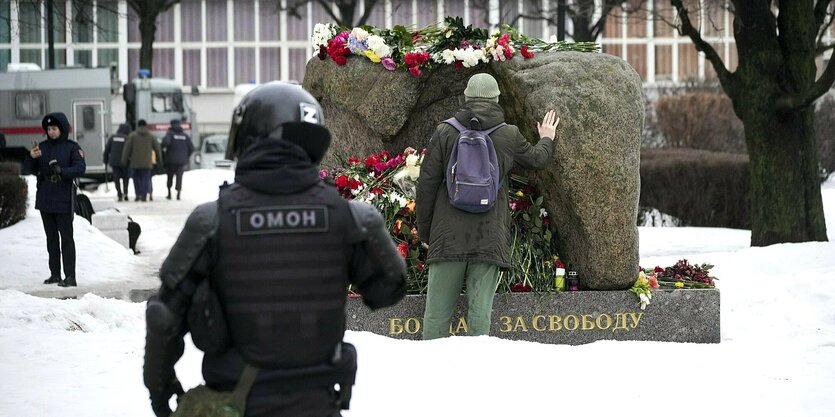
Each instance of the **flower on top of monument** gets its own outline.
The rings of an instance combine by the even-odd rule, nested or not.
[[[432,69],[432,64],[443,65],[452,65],[458,68],[468,68],[492,61],[510,60],[518,49],[526,60],[533,58],[536,52],[552,50],[557,51],[572,51],[595,52],[601,50],[598,44],[590,42],[548,42],[521,34],[513,27],[504,25],[491,36],[486,29],[465,25],[461,17],[446,17],[442,22],[428,25],[414,32],[401,25],[390,29],[382,29],[366,25],[361,27],[348,28],[330,24],[317,24],[314,28],[311,43],[319,58],[324,60],[328,55],[339,65],[344,65],[349,55],[357,55],[382,64],[385,69],[392,71],[398,67],[406,69],[414,76],[420,76],[423,71]],[[411,59],[406,59],[406,55],[415,53],[426,54],[426,60],[416,63]]]

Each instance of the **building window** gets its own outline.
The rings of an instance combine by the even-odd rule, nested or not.
[[[260,40],[265,41],[275,41],[279,40],[279,13],[276,6],[261,2],[259,10],[260,28]],[[288,20],[295,20],[295,17],[288,16]]]
[[[40,92],[18,93],[15,96],[16,117],[19,119],[25,119],[29,120],[36,119],[40,119],[46,113],[45,102],[45,94]]]
[[[93,17],[92,2],[76,2],[72,8],[72,15],[73,19],[72,26],[72,36],[73,42],[82,43],[91,43],[93,40]]]
[[[98,58],[98,66],[112,66],[116,67],[118,72],[119,56],[118,49],[114,48],[103,48],[97,50]]]
[[[187,50],[183,50],[183,85],[201,85],[200,74],[200,63],[201,51],[196,49],[191,49]]]
[[[181,0],[181,28],[182,32],[181,36],[183,41],[188,42],[199,42],[202,40],[201,36],[202,27],[201,0]]]
[[[227,40],[227,23],[226,0],[206,0],[206,14],[207,36],[207,41],[223,41]]]
[[[294,48],[289,50],[289,79],[301,83],[303,79],[306,65],[306,49]]]
[[[261,83],[276,80],[280,80],[280,48],[261,48],[260,55],[261,60],[260,62],[261,72],[260,70]]]
[[[255,48],[249,48],[239,47],[235,49],[235,84],[241,84],[255,82]]]
[[[254,0],[236,0],[234,3],[234,39],[237,41],[251,41],[255,39],[254,28]],[[265,2],[267,6],[270,3]]]
[[[75,65],[80,65],[88,68],[92,68],[92,50],[74,50],[74,59]]]
[[[97,18],[98,42],[118,42],[118,2],[114,0],[101,0],[97,2]]]
[[[227,48],[207,48],[207,87],[228,87],[228,79],[227,52]]]

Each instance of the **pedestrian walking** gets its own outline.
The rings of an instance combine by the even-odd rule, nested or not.
[[[162,162],[162,154],[159,141],[150,133],[146,126],[146,120],[139,120],[137,123],[137,129],[128,135],[122,155],[122,161],[123,165],[127,166],[132,170],[136,197],[134,201],[147,201],[152,190],[151,181],[151,173],[155,164]]]
[[[77,286],[76,267],[76,253],[73,232],[76,188],[73,180],[86,173],[86,165],[83,151],[77,143],[68,139],[70,125],[64,112],[48,113],[41,122],[48,139],[36,144],[30,151],[27,161],[31,173],[37,176],[37,187],[35,208],[40,211],[47,242],[50,276],[43,284],[57,283],[61,287]],[[61,279],[62,260],[65,279]]]
[[[420,238],[429,245],[427,260],[429,270],[427,294],[423,325],[423,339],[433,339],[448,336],[450,322],[458,298],[465,283],[468,305],[466,317],[470,335],[489,335],[493,300],[500,268],[510,268],[509,209],[506,192],[507,176],[514,164],[527,168],[541,168],[552,162],[553,140],[559,120],[554,111],[547,111],[542,122],[537,124],[540,138],[536,145],[531,145],[514,125],[506,124],[504,113],[498,102],[500,92],[496,80],[488,74],[480,73],[471,77],[464,92],[465,103],[452,119],[438,125],[432,136],[423,161],[416,193],[417,226]],[[468,206],[461,203],[458,192],[472,185],[455,176],[471,168],[467,164],[489,168],[487,181],[498,190],[491,195],[478,198]],[[480,137],[487,160],[470,161],[474,150],[463,150],[459,154],[459,136],[466,132],[474,137]],[[450,164],[452,157],[459,158]]]
[[[164,158],[167,177],[167,200],[172,198],[171,191],[172,183],[175,176],[176,180],[175,188],[177,192],[176,199],[180,201],[181,195],[182,183],[184,171],[194,150],[191,137],[184,132],[181,126],[179,118],[170,120],[170,127],[162,142],[162,147]]]
[[[304,416],[338,417],[348,406],[356,369],[356,349],[343,341],[348,284],[362,295],[364,303],[373,309],[393,305],[405,295],[405,265],[386,230],[381,214],[367,203],[344,200],[333,187],[319,178],[319,164],[330,143],[330,134],[323,124],[321,105],[298,85],[275,81],[258,87],[245,97],[235,111],[226,157],[238,159],[234,184],[221,187],[218,200],[196,207],[160,270],[161,290],[148,301],[144,375],[154,413],[159,417],[170,415],[169,399],[178,394],[177,417],[204,416],[224,410],[222,415],[299,417]],[[184,393],[173,368],[183,352],[183,336],[189,332],[196,346],[204,352],[202,369],[205,385]]]
[[[119,127],[116,133],[109,138],[105,146],[103,154],[103,159],[106,164],[110,165],[117,194],[117,201],[128,201],[128,187],[131,174],[129,167],[123,164],[122,159],[123,152],[127,138],[131,131],[129,124],[123,122]]]

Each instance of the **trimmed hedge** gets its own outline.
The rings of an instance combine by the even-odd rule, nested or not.
[[[20,164],[12,162],[0,162],[0,229],[13,225],[25,217],[28,192],[27,182],[20,175]]]
[[[749,176],[747,155],[706,151],[694,149],[678,148],[674,149],[655,149],[642,151],[640,172],[641,178],[640,207],[652,207],[680,219],[688,226],[719,227],[750,229],[749,202]]]
[[[736,117],[730,100],[727,95],[707,92],[694,92],[671,96],[661,96],[656,103],[656,109],[657,127],[663,134],[666,139],[665,143],[666,147],[675,148],[690,148],[721,152],[746,153],[746,146],[742,121]]]

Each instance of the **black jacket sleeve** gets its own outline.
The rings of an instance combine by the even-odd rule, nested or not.
[[[357,236],[359,240],[354,246],[353,255],[351,261],[350,282],[363,297],[364,302],[371,310],[393,305],[402,299],[405,295],[405,285],[406,265],[385,228],[383,219],[379,212],[368,204],[353,200],[349,203],[357,231],[353,236]]]

